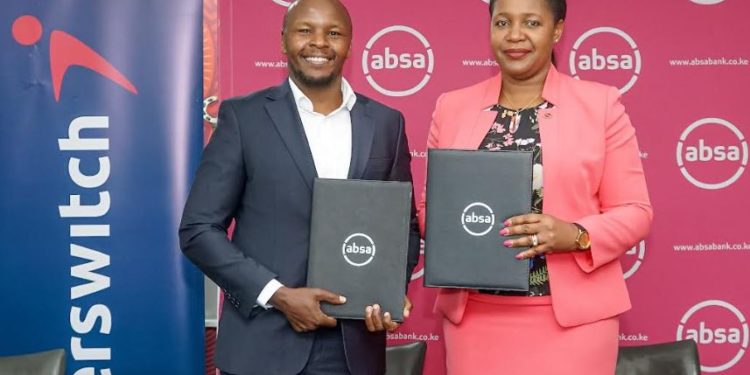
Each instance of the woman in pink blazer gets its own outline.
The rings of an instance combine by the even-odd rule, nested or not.
[[[622,104],[617,89],[596,83],[576,80],[557,71],[552,62],[552,49],[563,33],[566,0],[491,0],[490,4],[491,20],[491,44],[502,73],[478,84],[443,94],[437,101],[428,138],[428,148],[500,150],[532,150],[534,157],[534,171],[532,213],[507,219],[501,231],[502,235],[522,235],[497,251],[513,251],[514,247],[532,247],[516,257],[529,260],[531,291],[523,295],[461,289],[442,289],[437,297],[435,309],[444,316],[444,331],[448,374],[517,374],[594,375],[613,374],[616,362],[619,324],[618,316],[631,307],[619,257],[647,234],[653,217],[634,130]],[[424,198],[420,205],[420,222],[424,231]]]

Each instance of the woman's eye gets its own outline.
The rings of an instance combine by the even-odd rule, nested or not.
[[[539,21],[535,20],[530,20],[526,22],[526,23],[528,27],[537,27],[541,26],[541,23]]]

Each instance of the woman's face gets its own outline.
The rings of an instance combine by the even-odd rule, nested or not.
[[[551,62],[551,55],[554,45],[561,37],[564,25],[563,21],[556,22],[546,0],[497,0],[491,20],[491,45],[494,51],[496,59],[504,75],[520,80],[525,80],[541,74],[545,74],[548,66]]]

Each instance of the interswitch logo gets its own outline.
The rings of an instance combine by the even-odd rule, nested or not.
[[[65,75],[70,67],[77,66],[89,69],[110,80],[133,94],[137,94],[137,90],[133,84],[106,59],[82,41],[64,31],[54,30],[50,33],[49,52],[51,79],[55,101],[59,101]],[[24,46],[29,46],[37,44],[43,35],[43,26],[39,19],[31,15],[24,15],[17,18],[12,25],[12,35],[16,42]]]

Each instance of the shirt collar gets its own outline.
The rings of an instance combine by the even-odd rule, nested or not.
[[[341,106],[329,114],[330,115],[336,113],[344,108],[351,111],[355,104],[357,99],[356,95],[352,88],[346,79],[342,77],[341,91],[343,100]],[[309,112],[314,112],[312,102],[299,88],[289,77],[288,79],[294,98],[296,106]]]

